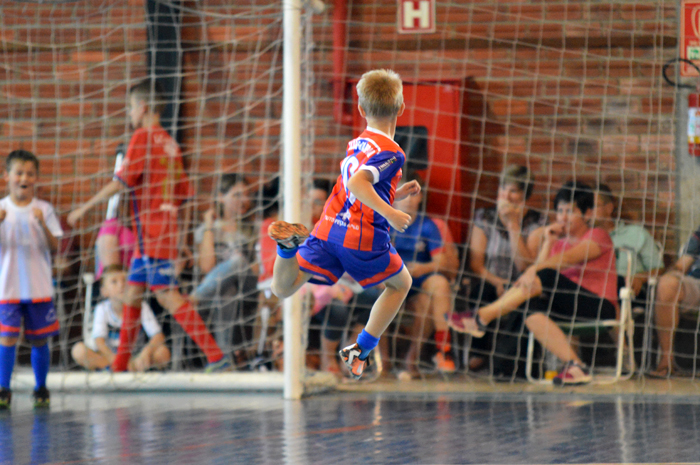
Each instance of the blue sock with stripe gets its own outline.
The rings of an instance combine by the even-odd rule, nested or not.
[[[31,361],[32,367],[35,377],[37,389],[46,386],[46,381],[50,365],[50,354],[48,344],[44,344],[43,346],[33,346],[31,352]]]
[[[10,383],[15,361],[16,346],[4,346],[0,345],[0,387],[7,389],[10,389]]]
[[[290,259],[295,257],[298,249],[298,247],[290,248],[284,248],[279,245],[277,247],[277,255],[285,259]]]
[[[361,353],[359,357],[360,360],[366,360],[370,353],[377,345],[379,341],[379,338],[373,336],[367,332],[363,329],[359,335],[357,339],[357,343],[361,350]]]

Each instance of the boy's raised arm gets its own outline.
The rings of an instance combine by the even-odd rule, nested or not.
[[[74,227],[84,214],[95,205],[110,198],[115,194],[120,192],[123,188],[123,184],[117,180],[113,180],[106,185],[96,194],[90,199],[82,205],[74,210],[68,215],[67,220],[68,224],[72,227]]]

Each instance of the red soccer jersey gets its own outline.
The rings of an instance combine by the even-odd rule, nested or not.
[[[114,176],[132,190],[130,194],[133,202],[134,212],[133,230],[139,242],[134,255],[139,257],[144,255],[156,259],[176,259],[178,255],[177,245],[178,237],[178,211],[183,202],[192,195],[192,188],[184,170],[182,157],[178,145],[161,126],[149,128],[140,128],[133,134],[122,166]]]
[[[386,249],[390,241],[388,220],[358,200],[346,187],[349,179],[360,169],[368,170],[372,174],[375,191],[386,202],[392,206],[397,185],[402,175],[402,167],[405,161],[405,154],[398,144],[385,133],[368,127],[357,139],[348,142],[347,155],[341,164],[341,173],[331,194],[325,205],[321,219],[316,224],[312,233],[317,238],[338,244],[349,249],[364,251],[380,251]]]

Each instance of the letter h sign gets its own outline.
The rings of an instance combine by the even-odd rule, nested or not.
[[[435,0],[397,0],[398,14],[397,20],[398,26],[398,32],[402,34],[429,33],[435,32],[436,28],[435,9]]]

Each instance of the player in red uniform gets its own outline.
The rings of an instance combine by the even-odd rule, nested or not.
[[[341,164],[341,173],[331,194],[325,205],[323,215],[315,226],[311,235],[303,225],[276,221],[268,230],[270,237],[278,243],[278,255],[275,261],[272,288],[277,297],[285,298],[297,291],[304,283],[333,284],[346,272],[365,288],[384,282],[386,288],[373,306],[367,325],[359,336],[356,343],[341,350],[339,354],[356,380],[361,377],[369,355],[400,308],[411,286],[411,277],[390,241],[389,226],[403,232],[410,221],[410,216],[392,207],[393,201],[420,193],[420,187],[416,181],[407,183],[397,190],[396,186],[401,177],[405,154],[393,139],[397,120],[405,108],[401,80],[395,72],[387,70],[375,70],[364,74],[357,85],[360,114],[367,120],[367,128],[359,137],[349,142],[346,157]]]
[[[119,349],[112,367],[112,371],[124,371],[127,367],[135,337],[138,332],[142,298],[147,285],[155,292],[158,302],[172,314],[175,319],[206,355],[208,361],[207,372],[230,367],[230,359],[223,354],[193,306],[179,293],[174,263],[184,246],[184,236],[178,228],[178,214],[182,205],[192,194],[192,188],[183,167],[182,159],[178,145],[160,124],[160,113],[163,107],[162,91],[157,83],[143,81],[130,89],[130,105],[129,114],[135,131],[129,144],[124,162],[112,181],[87,202],[69,214],[68,221],[72,227],[93,206],[126,188],[132,196],[134,208],[133,230],[138,240],[137,247],[129,271],[126,303],[124,307]]]

